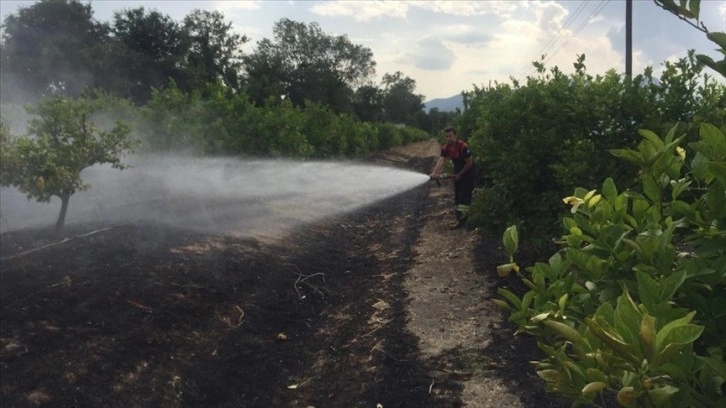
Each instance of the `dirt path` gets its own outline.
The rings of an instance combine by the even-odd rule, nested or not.
[[[451,215],[451,186],[437,187],[430,183],[358,211],[297,229],[282,239],[264,241],[211,235],[160,225],[79,225],[68,230],[76,238],[15,258],[8,257],[44,245],[46,231],[30,230],[2,235],[0,274],[0,402],[3,407],[180,407],[481,407],[560,406],[544,393],[528,362],[536,356],[532,342],[516,337],[489,300],[502,283],[493,272],[502,255],[497,239],[488,240],[473,231],[445,229]],[[434,141],[398,149],[374,158],[380,163],[428,172],[438,149]]]

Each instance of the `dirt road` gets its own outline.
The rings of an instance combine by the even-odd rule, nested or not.
[[[451,187],[428,184],[355,212],[297,229],[282,239],[272,241],[216,236],[156,225],[80,225],[69,229],[72,239],[22,256],[12,256],[45,243],[42,230],[3,234],[0,273],[0,405],[7,407],[46,406],[61,407],[378,407],[485,407],[564,406],[545,395],[528,362],[537,355],[531,340],[512,337],[512,331],[491,301],[500,283],[493,268],[502,258],[497,237],[490,239],[472,231],[446,229],[451,218]],[[425,142],[373,157],[380,163],[428,172],[438,151],[435,142]]]

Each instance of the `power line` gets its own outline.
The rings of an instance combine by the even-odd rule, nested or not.
[[[534,59],[539,59],[543,55],[558,41],[560,36],[575,20],[586,7],[590,2],[583,0],[572,14],[570,14],[564,22],[562,26],[555,35],[550,38],[550,39],[535,56]],[[531,68],[531,61],[527,61],[517,72],[521,74]]]
[[[573,32],[552,54],[547,57],[543,63],[546,65],[551,59],[555,56],[579,34],[594,18],[598,16],[601,11],[603,10],[610,0],[601,0],[599,4],[596,7],[590,14]],[[530,71],[530,75],[531,74],[537,71]]]
[[[556,42],[557,37],[574,22],[576,17],[583,11],[588,3],[583,1],[578,9],[568,18],[569,22],[567,20],[565,23],[560,29],[555,37],[553,37],[549,43],[537,54],[537,58],[541,55],[545,54],[549,51],[551,46],[553,46]]]

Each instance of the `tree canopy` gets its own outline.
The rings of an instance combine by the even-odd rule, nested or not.
[[[131,151],[134,143],[129,137],[130,129],[124,122],[118,121],[108,129],[99,126],[93,115],[107,106],[109,99],[92,97],[85,95],[74,99],[60,95],[42,101],[36,105],[28,107],[28,112],[37,116],[29,122],[29,132],[27,136],[12,137],[4,124],[0,125],[0,186],[14,186],[31,198],[41,202],[49,202],[52,196],[60,197],[62,203],[61,210],[56,225],[56,231],[60,232],[63,227],[70,197],[76,192],[90,187],[81,180],[81,170],[96,164],[110,163],[114,168],[123,169],[122,155]]]
[[[354,89],[366,82],[375,72],[375,63],[372,52],[369,48],[354,44],[344,35],[336,36],[325,34],[317,23],[306,24],[283,18],[273,28],[274,38],[260,41],[255,52],[245,57],[245,63],[251,96],[258,103],[262,103],[270,96],[286,95],[296,106],[301,106],[307,101],[325,104],[338,112],[351,112]]]
[[[4,99],[12,98],[21,101],[28,98],[32,99],[55,92],[76,95],[85,87],[101,85],[98,80],[103,70],[103,58],[99,58],[108,42],[110,29],[108,25],[94,20],[92,6],[76,1],[42,1],[27,7],[20,8],[17,14],[10,14],[5,19],[2,40],[2,86]]]

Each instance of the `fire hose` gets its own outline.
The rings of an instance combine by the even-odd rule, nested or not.
[[[441,180],[450,179],[456,178],[454,177],[456,176],[443,173],[436,176],[430,176],[430,180],[428,181],[436,181],[437,185],[437,186],[441,186]]]

